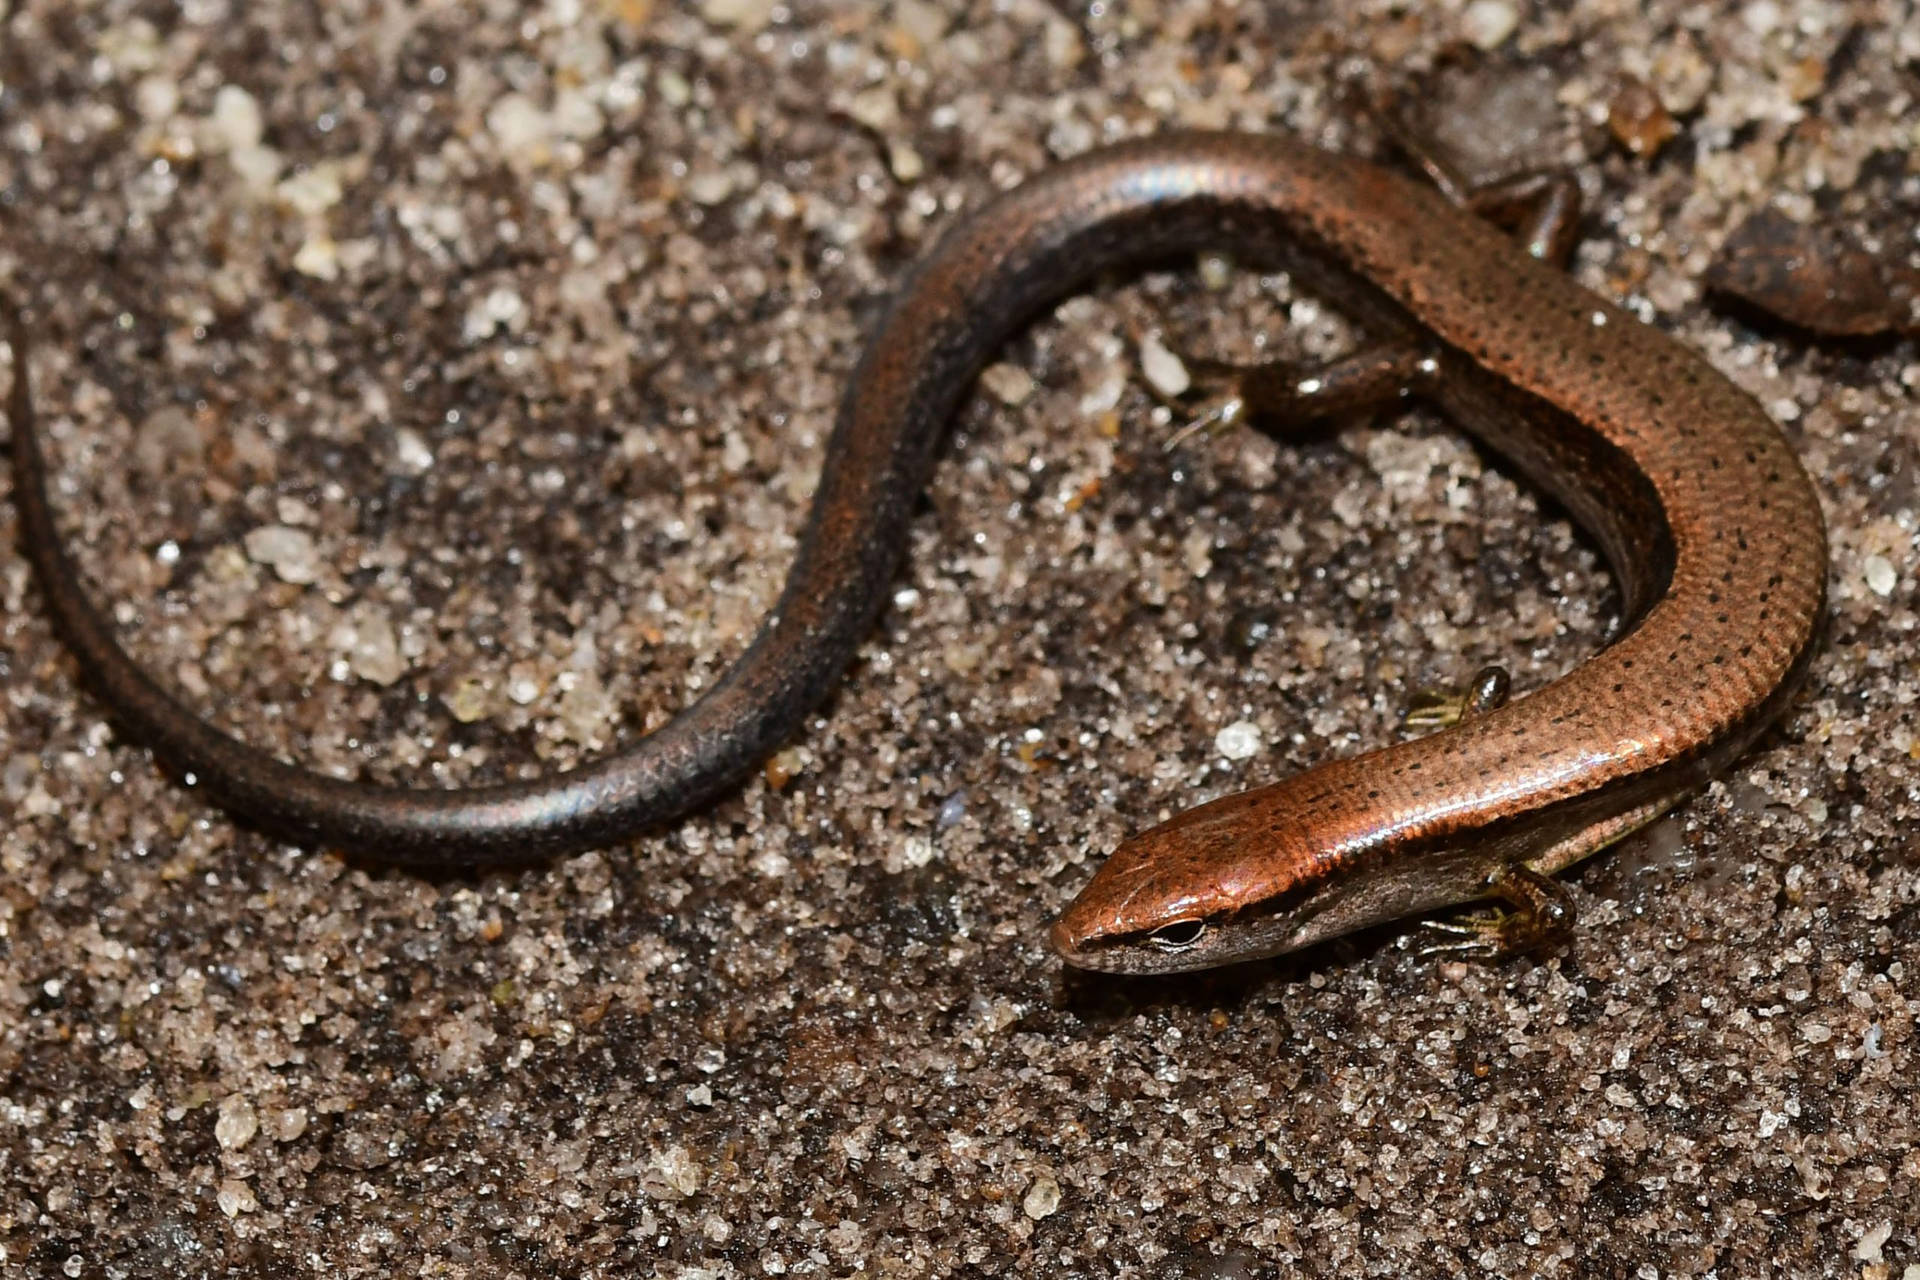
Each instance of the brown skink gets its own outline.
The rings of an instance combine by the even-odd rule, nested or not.
[[[1187,968],[1275,954],[1367,923],[1492,895],[1526,908],[1523,924],[1551,923],[1563,904],[1548,876],[1655,815],[1736,755],[1780,709],[1809,661],[1824,610],[1825,536],[1815,494],[1787,444],[1756,404],[1695,355],[1524,255],[1497,232],[1414,179],[1280,137],[1179,133],[1119,145],[1050,169],[959,223],[905,282],[873,334],[844,400],[797,556],[772,615],[724,678],[659,731],[564,774],[468,789],[404,789],[336,779],[279,760],[218,731],[144,674],[88,599],[55,524],[31,405],[25,324],[16,320],[11,416],[16,500],[25,547],[57,624],[116,720],[220,804],[269,831],[417,868],[466,868],[528,860],[617,841],[707,802],[774,750],[833,687],[887,594],[910,513],[945,423],[985,361],[1036,313],[1101,271],[1213,247],[1292,272],[1360,320],[1376,343],[1355,359],[1261,396],[1250,373],[1247,398],[1271,409],[1330,390],[1348,407],[1409,391],[1433,400],[1567,506],[1604,546],[1622,588],[1628,625],[1620,640],[1564,678],[1505,707],[1488,706],[1448,729],[1198,808],[1122,845],[1052,930],[1053,947],[1073,965],[1135,972]]]

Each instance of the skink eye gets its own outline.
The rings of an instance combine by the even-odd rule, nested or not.
[[[1148,936],[1153,945],[1166,950],[1178,950],[1192,946],[1204,933],[1206,926],[1204,921],[1197,919],[1188,919],[1174,922],[1153,931]]]

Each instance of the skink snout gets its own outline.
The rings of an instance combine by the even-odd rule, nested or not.
[[[1047,935],[1048,946],[1057,957],[1069,965],[1080,967],[1082,958],[1078,937],[1064,914],[1049,927]]]

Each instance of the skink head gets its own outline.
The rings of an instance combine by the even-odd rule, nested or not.
[[[1086,969],[1142,975],[1197,969],[1278,955],[1328,936],[1325,912],[1343,896],[1322,861],[1301,850],[1275,827],[1276,799],[1266,791],[1230,796],[1178,815],[1171,821],[1124,842],[1050,929],[1051,948],[1068,964]]]

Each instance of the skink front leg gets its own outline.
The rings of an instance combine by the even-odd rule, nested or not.
[[[1167,449],[1175,448],[1200,431],[1221,432],[1249,421],[1271,432],[1293,434],[1319,424],[1355,419],[1396,406],[1428,389],[1438,375],[1438,364],[1428,347],[1409,343],[1380,343],[1324,365],[1310,366],[1286,359],[1242,365],[1196,358],[1187,360],[1201,398],[1201,411],[1168,441]]]

